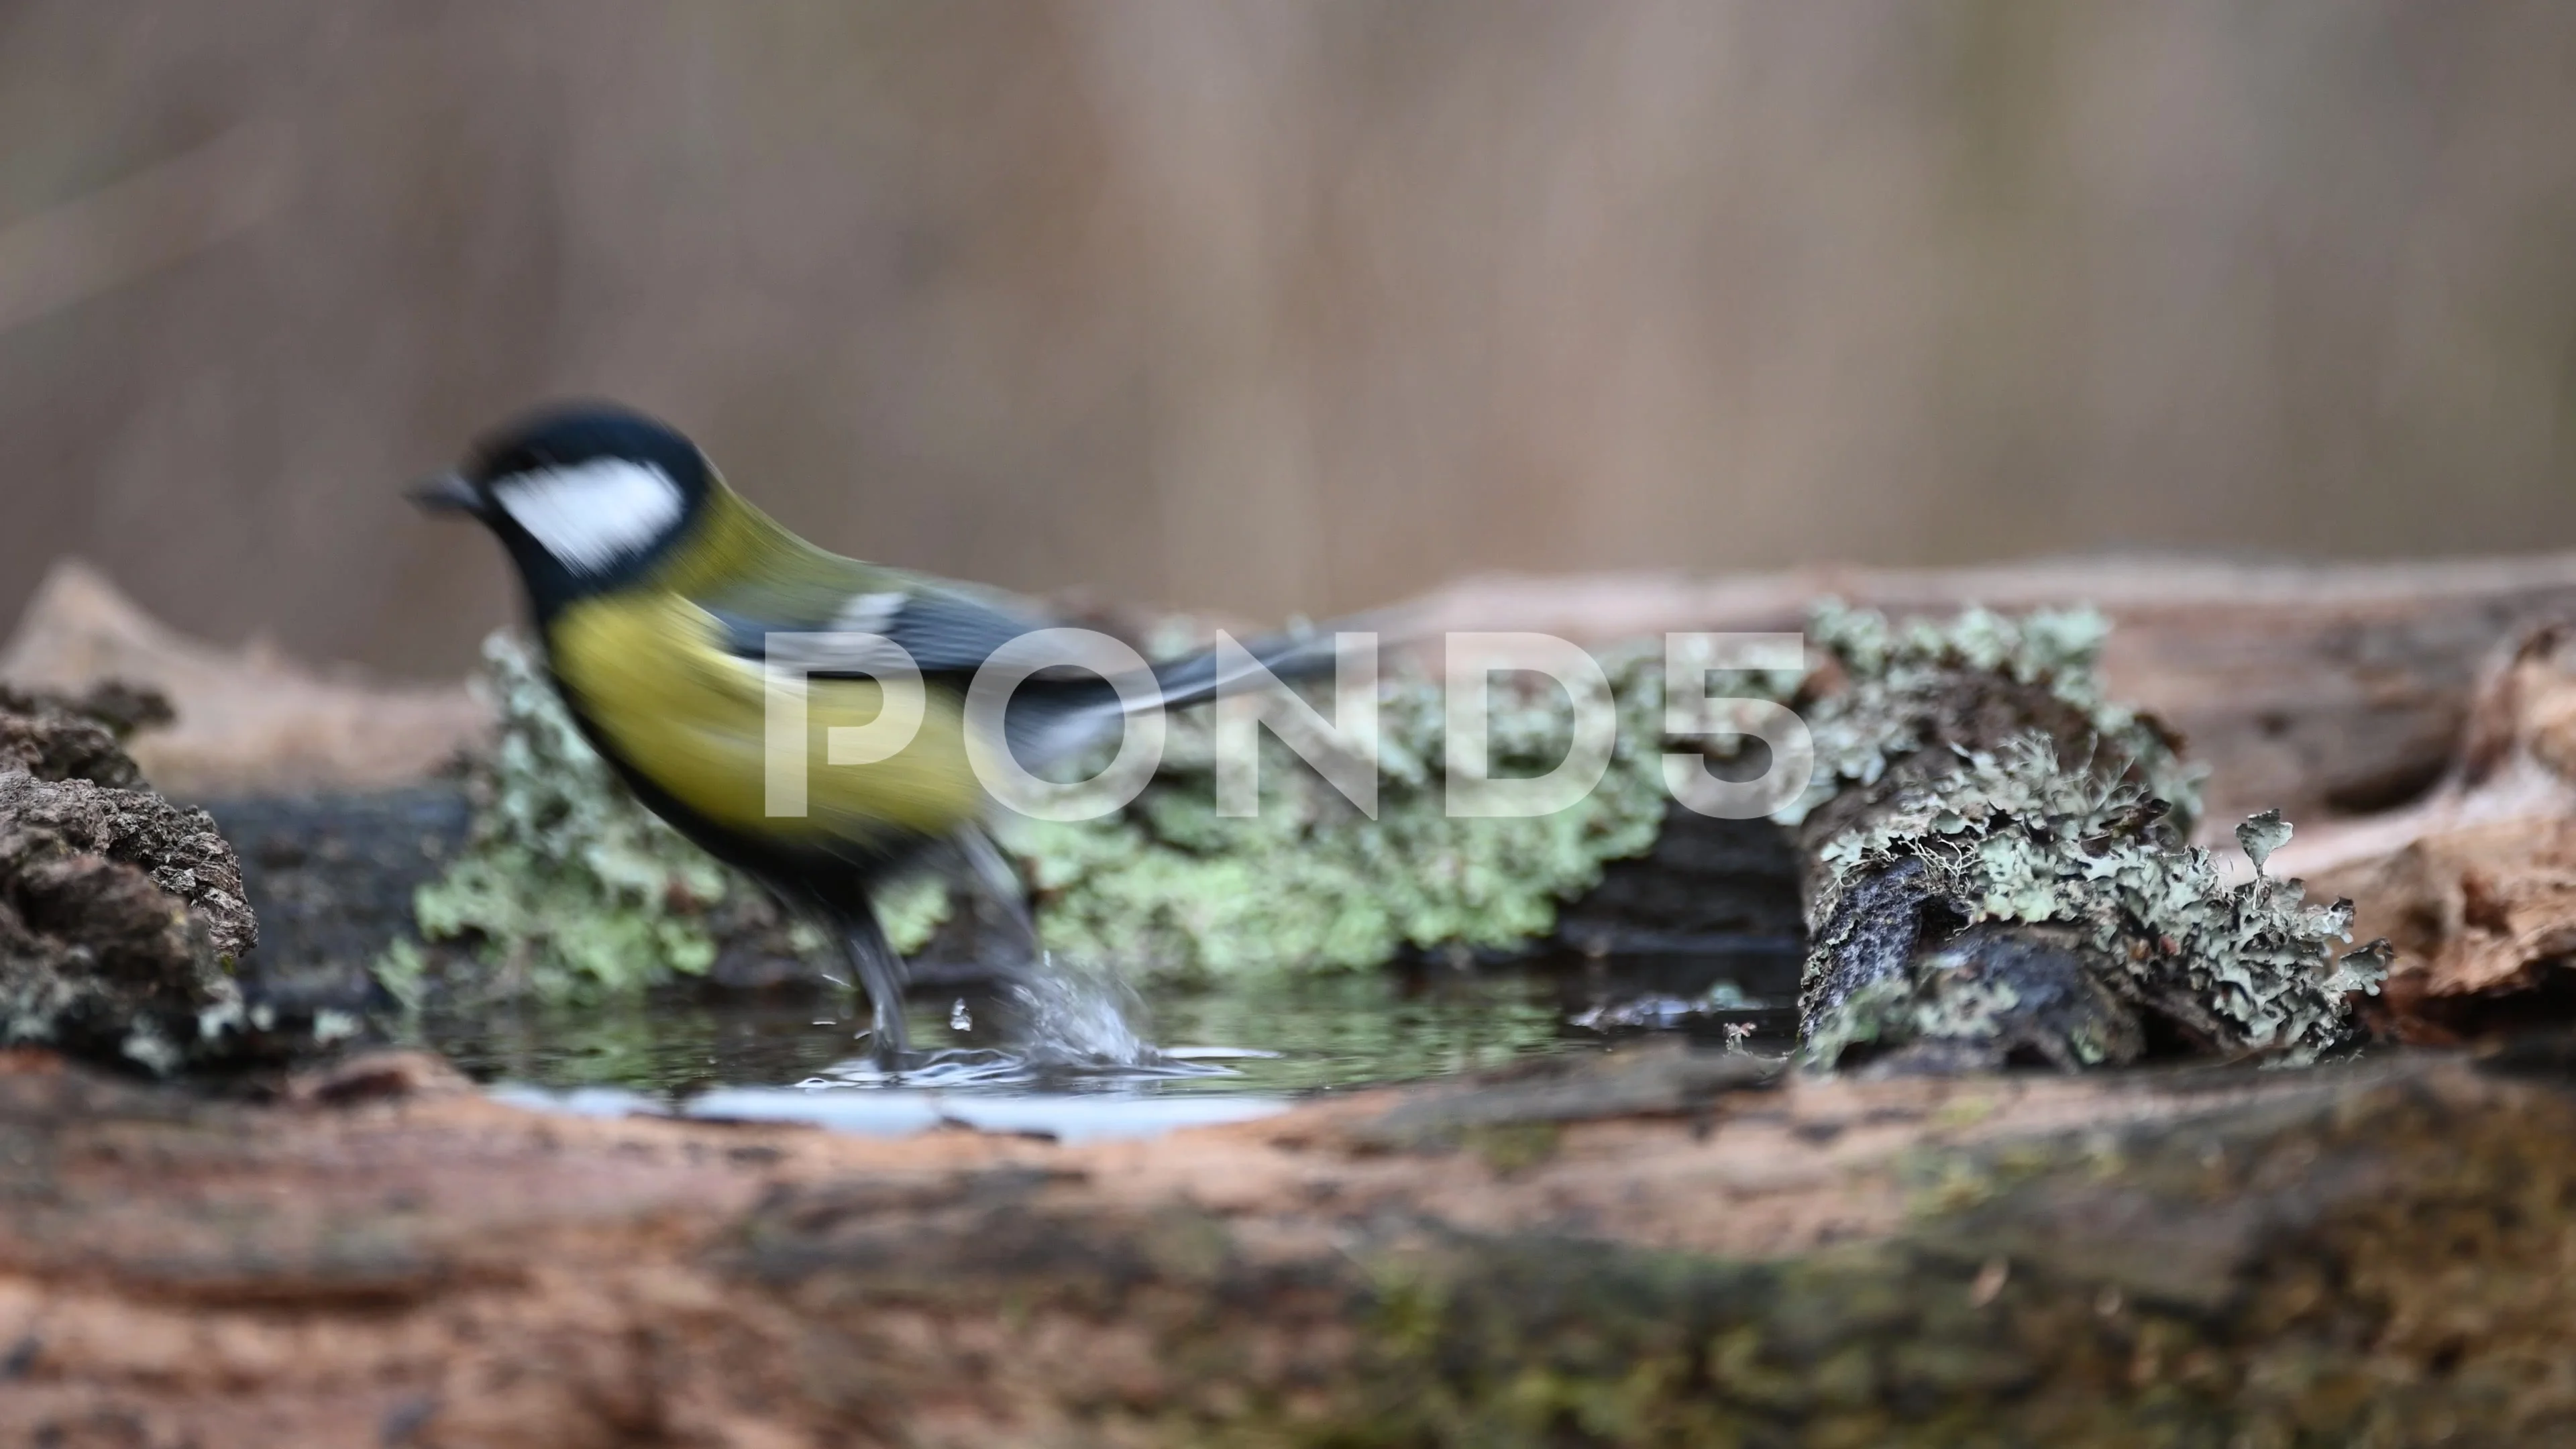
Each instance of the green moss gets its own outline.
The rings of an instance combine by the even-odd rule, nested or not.
[[[880,887],[873,904],[881,927],[895,952],[909,956],[922,950],[954,913],[954,905],[948,882],[935,874],[921,873],[899,879]]]
[[[1494,1172],[1508,1175],[1540,1166],[1555,1157],[1561,1144],[1562,1127],[1553,1122],[1515,1122],[1466,1127],[1460,1134],[1461,1145],[1478,1155]]]

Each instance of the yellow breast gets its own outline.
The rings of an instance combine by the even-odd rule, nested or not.
[[[974,818],[984,799],[965,756],[960,701],[943,690],[931,689],[919,730],[909,745],[887,759],[864,765],[831,765],[826,757],[827,730],[872,722],[883,703],[878,684],[868,679],[809,681],[805,746],[807,812],[803,817],[770,815],[765,670],[718,648],[716,621],[680,595],[650,589],[584,601],[557,615],[547,638],[555,674],[614,751],[686,807],[729,830],[790,842],[878,836],[889,830],[941,835]]]

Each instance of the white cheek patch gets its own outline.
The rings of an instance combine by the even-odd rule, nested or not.
[[[498,504],[553,557],[576,572],[595,573],[651,546],[681,515],[685,506],[680,488],[660,467],[621,459],[603,459],[570,467],[527,471],[495,482],[491,491]]]

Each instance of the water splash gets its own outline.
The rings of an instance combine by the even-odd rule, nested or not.
[[[1017,974],[1006,986],[1002,996],[1011,1020],[1006,1028],[1019,1046],[1034,1062],[1064,1066],[1137,1067],[1157,1065],[1165,1058],[1131,1023],[1143,1015],[1143,1001],[1121,976],[1097,963],[1069,960],[1050,952],[1042,955],[1035,970]]]
[[[866,1060],[842,1063],[798,1085],[809,1087],[882,1086],[924,1088],[1054,1085],[1079,1090],[1230,1073],[1216,1061],[1236,1054],[1226,1049],[1168,1054],[1151,1044],[1133,1023],[1145,1014],[1142,999],[1118,974],[1102,965],[1041,953],[1036,962],[1001,983],[980,1024],[961,997],[951,1006],[946,1025],[958,1035],[976,1035],[984,1025],[996,1030],[1006,1045],[874,1053]],[[874,1032],[862,1032],[858,1040],[872,1043]]]
[[[1233,1076],[1235,1072],[1223,1062],[1237,1053],[1211,1054],[1202,1050],[1146,1061],[1117,1063],[1098,1060],[1045,1060],[1025,1052],[993,1048],[948,1048],[912,1052],[898,1068],[889,1069],[873,1055],[861,1056],[822,1070],[793,1085],[807,1091],[859,1088],[940,1091],[1010,1088],[1079,1093],[1119,1092],[1160,1084]],[[1241,1056],[1256,1057],[1267,1054],[1247,1052]]]

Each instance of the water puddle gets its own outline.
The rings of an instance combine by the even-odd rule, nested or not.
[[[1181,1128],[1250,1120],[1285,1110],[1294,1099],[1256,1095],[1168,1097],[1032,1092],[1004,1095],[959,1094],[935,1089],[896,1088],[834,1092],[772,1087],[721,1087],[675,1103],[620,1087],[552,1089],[507,1082],[490,1089],[495,1099],[544,1110],[594,1116],[665,1115],[703,1120],[801,1123],[877,1136],[902,1136],[931,1130],[962,1127],[990,1133],[1033,1136],[1064,1142],[1150,1136]]]
[[[562,1111],[618,1114],[643,1111],[707,1118],[796,1121],[873,1134],[902,1134],[955,1125],[1071,1140],[1137,1135],[1262,1115],[1314,1094],[1489,1068],[1537,1055],[1598,1050],[1620,1038],[1661,1031],[1778,1050],[1793,1023],[1794,952],[1772,945],[1736,953],[1460,971],[1443,967],[1303,979],[1262,979],[1202,988],[1150,987],[1106,1014],[1098,992],[1042,1003],[984,989],[914,997],[906,1014],[916,1052],[892,1072],[872,1054],[866,1012],[852,1001],[675,998],[588,1006],[509,1005],[471,1014],[431,1012],[420,1021],[421,1038],[508,1099]]]

